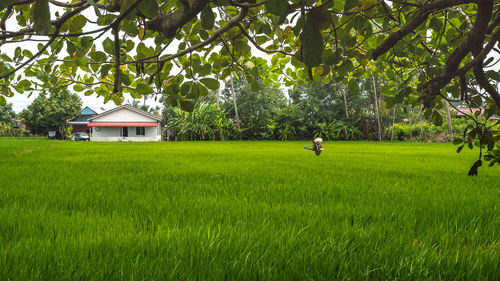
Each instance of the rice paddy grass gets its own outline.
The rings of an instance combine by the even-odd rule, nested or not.
[[[191,142],[163,143],[95,143],[52,141],[41,139],[0,139],[0,280],[334,280],[500,280],[500,167],[481,168],[477,177],[467,177],[467,171],[477,156],[477,150],[457,154],[452,144],[412,143],[335,142],[325,144],[326,150],[318,157],[303,148],[311,142]]]

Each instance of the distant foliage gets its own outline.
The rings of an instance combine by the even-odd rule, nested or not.
[[[57,129],[60,137],[64,135],[63,130],[66,125],[66,121],[79,115],[82,102],[77,94],[73,94],[65,90],[61,90],[50,94],[48,97],[46,93],[41,93],[28,108],[21,112],[21,116],[25,121],[27,127],[31,133],[45,135],[49,129]]]
[[[12,104],[8,104],[4,106],[0,106],[0,137],[18,137],[23,135],[22,129],[18,127],[17,121],[18,115],[13,111]]]

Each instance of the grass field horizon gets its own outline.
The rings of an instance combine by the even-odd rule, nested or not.
[[[326,151],[318,157],[303,148],[312,144],[305,141],[280,142],[276,141],[143,143],[88,143],[25,138],[0,138],[0,280],[393,280],[500,280],[500,167],[481,167],[477,177],[467,177],[468,170],[477,157],[477,149],[457,154],[455,145],[438,143],[325,142]]]

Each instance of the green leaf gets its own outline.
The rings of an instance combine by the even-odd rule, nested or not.
[[[460,145],[457,149],[457,153],[460,153],[464,147],[465,144],[464,143]]]
[[[71,22],[70,27],[69,25],[69,30],[71,33],[75,33],[79,31],[86,25],[87,21],[87,19],[82,15],[76,15]]]
[[[123,23],[126,34],[132,37],[134,37],[138,35],[139,34],[139,30],[137,24],[134,22],[130,21],[126,20],[128,21],[124,21]]]
[[[456,145],[457,145],[463,142],[463,139],[458,137],[457,137],[453,140],[453,144]]]
[[[181,109],[188,112],[192,112],[194,109],[195,101],[191,100],[181,100],[177,101],[179,102]]]
[[[105,52],[109,54],[114,54],[114,41],[109,38],[106,38],[103,42],[103,47]]]
[[[0,1],[0,11],[10,6],[11,5],[15,4],[18,1],[14,0],[4,0]]]
[[[33,56],[32,52],[28,50],[23,50],[23,52],[22,52],[24,56],[28,58],[32,58]]]
[[[192,86],[192,83],[190,82],[184,82],[186,83],[182,84],[181,88],[180,93],[182,96],[187,96],[187,95],[189,92]]]
[[[157,0],[144,0],[139,4],[138,9],[143,15],[150,19],[154,18],[158,13],[158,8],[159,10],[158,3],[155,1]]]
[[[101,77],[105,77],[106,75],[110,74],[109,71],[111,70],[112,66],[111,64],[106,64],[102,66],[100,71]]]
[[[135,1],[133,0],[124,0],[120,3],[122,3],[120,9],[120,14],[124,13],[130,5],[131,6]],[[134,14],[136,13],[133,11],[129,13],[129,15]]]
[[[76,92],[81,92],[85,90],[85,87],[79,84],[75,84],[73,88]]]
[[[142,43],[139,43],[136,50],[137,52],[137,56],[139,59],[144,58],[150,57],[154,56],[155,53],[153,49],[145,46],[145,44],[141,42]]]
[[[0,96],[0,106],[5,106],[7,102],[6,101],[5,97],[4,96]]]
[[[146,95],[151,94],[153,93],[153,89],[149,85],[142,83],[138,83],[136,87],[137,92],[141,94],[142,95]]]
[[[214,27],[215,19],[215,15],[209,5],[207,5],[201,12],[200,21],[201,19],[201,24],[203,28],[209,30],[213,28]]]
[[[477,160],[472,166],[468,174],[470,176],[477,176],[477,169],[482,166],[482,160]]]
[[[208,89],[202,84],[198,84],[199,91],[199,95],[202,96],[207,96],[208,94]]]
[[[168,96],[166,100],[168,104],[170,104],[172,106],[177,106],[178,104],[177,98],[174,96]]]
[[[130,95],[133,97],[131,98],[138,99],[142,98],[142,95],[140,94],[136,91],[132,91],[131,90]]]
[[[443,124],[443,120],[442,116],[437,112],[439,111],[434,111],[433,116],[432,114],[432,119],[433,123],[437,126],[441,126]]]
[[[18,85],[27,90],[31,87],[31,82],[27,80],[23,80],[19,82]]]
[[[211,78],[204,78],[200,79],[201,84],[202,83],[208,88],[212,90],[216,90],[219,89],[220,85],[219,81],[215,79]]]
[[[344,8],[344,12],[347,12],[354,8],[360,4],[360,1],[358,0],[346,0],[345,3]]]
[[[105,53],[100,51],[95,51],[97,52],[90,53],[90,55],[91,59],[97,62],[103,62],[105,61],[107,57]]]
[[[265,4],[265,6],[266,10],[270,12],[272,14],[279,16],[283,15],[285,13],[288,6],[288,1],[286,0],[268,0]]]
[[[330,27],[332,22],[332,17],[330,12],[326,8],[322,8],[320,9],[315,9],[309,13],[308,17],[311,17],[312,21],[313,21],[315,26],[320,30],[324,30]]]
[[[305,65],[310,68],[321,64],[322,60],[323,46],[323,42],[321,33],[319,30],[311,20],[307,20],[303,31],[300,37],[302,44],[302,49],[304,61]]]
[[[51,30],[50,13],[48,2],[48,0],[36,0],[34,5],[33,8],[33,13],[34,23],[33,27],[34,31],[40,34],[46,34],[50,33]]]
[[[199,84],[194,83],[191,88],[189,92],[186,96],[186,98],[190,99],[194,99],[195,101],[200,95]]]

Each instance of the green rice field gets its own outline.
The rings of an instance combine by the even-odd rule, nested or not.
[[[347,280],[500,280],[500,167],[482,167],[477,177],[467,177],[468,170],[477,157],[477,150],[458,153],[452,144],[416,143],[326,142],[325,152],[318,157],[303,148],[311,142],[235,142],[85,143],[26,138],[0,138],[0,280]]]

